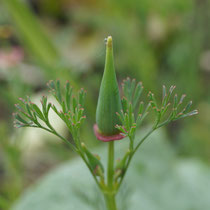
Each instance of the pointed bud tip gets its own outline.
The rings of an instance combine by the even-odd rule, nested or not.
[[[107,44],[106,42],[107,46],[107,47],[112,48],[112,36],[108,36],[107,39]]]

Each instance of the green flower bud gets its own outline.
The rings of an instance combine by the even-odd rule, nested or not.
[[[119,130],[115,128],[116,124],[121,125],[121,123],[117,115],[116,116],[117,111],[118,113],[122,110],[122,106],[119,91],[116,75],[114,65],[113,52],[112,41],[112,37],[108,36],[106,44],[106,56],[105,67],[100,89],[97,107],[96,114],[96,122],[100,133],[106,136],[109,136],[114,135],[119,133]]]

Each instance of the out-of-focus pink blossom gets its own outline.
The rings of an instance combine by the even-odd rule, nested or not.
[[[18,47],[17,47],[12,48],[9,52],[1,50],[0,51],[0,68],[7,68],[15,66],[23,60],[24,56],[23,50],[22,49]]]

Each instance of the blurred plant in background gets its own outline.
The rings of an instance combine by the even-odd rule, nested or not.
[[[151,0],[111,1],[101,1],[91,0],[85,1],[63,0],[59,1],[51,0],[2,0],[0,4],[0,112],[2,142],[10,143],[10,139],[21,147],[13,147],[22,154],[26,149],[24,138],[28,138],[26,134],[31,132],[30,130],[16,135],[11,125],[11,115],[18,96],[22,97],[33,94],[36,99],[39,95],[46,92],[45,83],[51,79],[60,78],[62,83],[67,77],[75,87],[82,85],[88,88],[87,110],[89,117],[86,128],[82,131],[88,141],[94,135],[87,132],[94,121],[95,97],[98,93],[97,87],[99,86],[100,78],[104,63],[104,47],[101,40],[109,34],[112,34],[116,41],[115,46],[115,63],[121,80],[129,75],[143,81],[146,89],[156,89],[162,84],[169,85],[176,84],[180,91],[190,95],[201,113],[198,118],[191,121],[187,120],[183,122],[174,123],[168,128],[167,132],[174,147],[180,155],[198,157],[209,162],[210,158],[209,147],[210,149],[209,134],[210,119],[208,114],[210,109],[209,81],[210,77],[210,43],[209,39],[210,29],[210,18],[209,14],[210,0],[161,0],[157,3]],[[64,154],[60,152],[66,146],[57,144],[50,140],[51,136],[42,135],[47,145],[51,145],[47,164],[49,168],[59,162],[69,158],[68,153]],[[0,163],[3,169],[0,174],[6,174],[8,162],[4,157],[7,150],[4,143],[1,147]],[[3,195],[3,199],[7,200],[13,192],[13,187],[4,186],[0,191],[9,193]],[[34,152],[32,157],[38,157],[42,151],[46,151],[45,146],[41,145],[42,150],[37,149],[38,153]],[[30,182],[27,178],[23,180],[19,192]],[[38,142],[34,141],[29,148],[36,148]],[[9,130],[5,138],[2,133]],[[43,163],[44,158],[37,162]],[[34,170],[38,164],[34,164]]]

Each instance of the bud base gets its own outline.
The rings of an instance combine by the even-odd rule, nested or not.
[[[106,142],[118,140],[120,140],[124,138],[125,138],[125,136],[121,134],[121,133],[110,136],[106,136],[100,133],[98,127],[96,123],[93,127],[96,138],[101,141]]]

